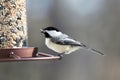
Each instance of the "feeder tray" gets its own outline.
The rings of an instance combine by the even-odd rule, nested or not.
[[[28,47],[24,48],[12,48],[0,49],[0,62],[4,62],[15,61],[28,61],[43,60],[57,60],[61,58],[59,56],[55,56],[50,54],[43,53],[38,51],[38,48],[32,47]]]

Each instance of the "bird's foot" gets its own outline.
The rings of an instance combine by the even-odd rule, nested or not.
[[[63,56],[62,54],[58,54],[59,58],[60,56],[59,60],[60,60],[64,57]]]

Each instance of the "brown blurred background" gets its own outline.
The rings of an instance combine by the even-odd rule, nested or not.
[[[42,28],[49,26],[55,26],[67,34],[91,47],[99,50],[104,53],[105,53],[106,56],[101,56],[85,50],[79,50],[69,55],[65,55],[63,59],[59,61],[39,61],[17,62],[10,62],[0,63],[0,80],[119,80],[120,78],[120,25],[120,1],[118,0],[27,0],[27,18],[28,26],[29,46],[33,46],[38,47],[41,52],[43,52],[55,54],[55,53],[47,48],[44,44],[44,38],[43,34],[41,34],[39,29]]]

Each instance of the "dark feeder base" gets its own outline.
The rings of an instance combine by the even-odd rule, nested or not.
[[[24,47],[22,48],[12,48],[0,49],[0,62],[16,61],[26,61],[41,60],[56,60],[61,58],[59,56],[49,55],[51,54],[42,53],[38,51],[38,48],[34,47]]]

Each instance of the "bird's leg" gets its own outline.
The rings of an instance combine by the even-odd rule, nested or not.
[[[59,58],[60,56],[59,60],[61,60],[63,58],[63,54],[58,54]]]

